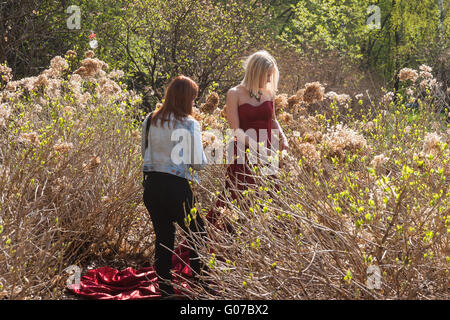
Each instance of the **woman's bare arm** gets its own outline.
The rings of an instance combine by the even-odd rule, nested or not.
[[[276,117],[275,104],[274,102],[273,106],[272,123],[272,129],[276,129],[279,131],[281,139],[280,144],[281,147],[280,150],[287,150],[289,147],[288,141],[283,131],[283,130]]]

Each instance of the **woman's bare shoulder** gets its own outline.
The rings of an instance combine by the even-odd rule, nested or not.
[[[242,90],[241,85],[239,85],[229,89],[227,93],[227,100],[231,102],[235,102],[238,103],[240,99],[239,99],[242,94]]]
[[[237,86],[230,88],[227,92],[227,96],[235,96],[239,94],[239,86]]]

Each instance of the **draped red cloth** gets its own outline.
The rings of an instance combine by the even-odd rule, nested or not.
[[[95,269],[88,270],[86,274],[82,276],[79,284],[69,285],[67,289],[74,294],[86,298],[94,299],[121,300],[156,299],[161,297],[158,287],[158,283],[154,267],[148,267],[137,270],[130,267],[120,271],[110,267],[102,267]],[[273,101],[266,101],[257,106],[247,104],[239,105],[238,110],[241,129],[246,130],[252,128],[256,130],[257,137],[259,140],[259,129],[266,129],[268,134],[267,139],[268,146],[270,145],[273,105]],[[227,171],[226,188],[230,190],[231,196],[237,200],[237,190],[241,191],[256,183],[252,177],[247,175],[249,171],[247,155],[245,155],[245,163],[240,163],[236,160],[228,166]],[[175,249],[172,258],[172,264],[174,272],[173,282],[185,288],[189,285],[179,277],[188,279],[193,276],[189,264],[189,250],[185,243]],[[220,196],[214,207],[210,209],[206,217],[208,221],[223,229],[223,226],[216,225],[218,214],[216,207],[225,207],[226,204]],[[235,141],[234,148],[235,156],[237,153],[237,146]],[[176,294],[182,293],[174,285]]]
[[[154,267],[148,267],[137,270],[130,267],[120,271],[109,266],[89,270],[81,279],[80,283],[67,286],[67,289],[74,294],[86,298],[101,300],[131,300],[156,299],[161,297],[158,287],[158,283]],[[190,254],[189,249],[182,245],[175,249],[172,258],[172,263],[174,271],[173,282],[185,288],[189,286],[180,279],[180,275],[184,278],[189,278],[193,276],[189,264],[189,258]],[[175,294],[182,294],[175,285]]]

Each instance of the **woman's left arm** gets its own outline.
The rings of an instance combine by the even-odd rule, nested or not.
[[[276,117],[275,107],[275,103],[273,103],[273,108],[272,121],[271,128],[273,129],[277,129],[280,134],[281,139],[280,146],[281,147],[280,150],[288,150],[289,146],[288,141],[283,131],[283,130]]]

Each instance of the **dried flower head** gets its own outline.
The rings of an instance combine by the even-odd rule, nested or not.
[[[296,92],[296,94],[297,98],[301,100],[299,101],[303,101],[304,96],[305,92],[305,90],[306,89],[302,88],[300,89]]]
[[[441,152],[440,144],[442,143],[442,137],[438,134],[434,132],[432,133],[428,133],[425,135],[423,147],[422,151],[424,154],[428,154],[439,155]]]
[[[213,113],[212,115],[216,117],[216,119],[219,119],[221,115],[222,109],[218,108],[216,108]]]
[[[82,105],[86,105],[89,100],[92,97],[90,93],[89,92],[85,92],[80,98],[79,96],[79,99]]]
[[[275,97],[274,102],[276,111],[288,109],[288,98],[287,94],[280,94]]]
[[[48,86],[45,87],[45,93],[52,99],[56,99],[60,96],[61,80],[59,79],[48,79]]]
[[[6,126],[6,122],[9,118],[11,114],[11,108],[8,104],[4,103],[5,104],[0,104],[0,127],[4,127]]]
[[[121,70],[112,70],[108,75],[109,78],[114,79],[119,79],[123,77],[124,76],[124,72]]]
[[[313,144],[317,144],[321,142],[323,137],[323,135],[320,131],[316,131],[314,132],[308,132],[304,133],[303,139],[307,142]]]
[[[89,50],[85,52],[85,58],[93,58],[95,55],[95,53],[91,50]]]
[[[219,106],[220,100],[218,94],[215,92],[213,92],[208,95],[208,96],[205,103],[201,105],[200,109],[201,109],[202,112],[209,113],[213,113],[215,109]]]
[[[92,156],[90,160],[87,163],[83,164],[83,168],[86,173],[86,171],[90,171],[92,170],[100,165],[101,161],[100,157],[96,156]]]
[[[73,113],[75,112],[75,108],[74,108],[70,106],[65,106],[63,109],[65,113]]]
[[[138,130],[132,130],[131,132],[131,136],[134,138],[139,139],[141,138],[141,132]]]
[[[431,89],[435,89],[441,86],[443,84],[439,82],[435,79],[433,78],[431,79],[426,79],[422,81],[421,80],[420,86],[422,90],[424,90],[428,88]]]
[[[68,59],[72,60],[73,59],[77,56],[77,53],[76,52],[72,50],[68,50],[65,55]]]
[[[318,101],[322,101],[324,97],[324,92],[325,90],[323,86],[318,82],[314,82],[312,83],[307,83],[305,86],[305,91],[303,96],[303,100],[308,103],[310,104]]]
[[[334,100],[341,105],[347,104],[351,99],[351,97],[347,94],[337,94],[337,93],[333,91],[328,91],[324,96],[324,98],[332,100]]]
[[[209,131],[202,131],[202,144],[204,148],[212,144],[216,141],[216,137],[213,132]]]
[[[119,93],[122,91],[121,87],[114,81],[110,79],[106,78],[102,78],[98,83],[99,84],[96,89],[96,93],[100,96],[104,97],[108,97]]]
[[[324,98],[332,100],[335,99],[337,99],[338,94],[337,93],[333,91],[331,91],[327,92],[324,96]]]
[[[203,118],[201,111],[197,107],[193,107],[192,109],[193,113],[192,115],[197,121],[201,122]]]
[[[433,123],[432,121],[431,127],[433,130],[438,131],[440,130],[441,126],[441,124],[439,122],[435,121]]]
[[[65,176],[59,177],[57,178],[51,186],[51,189],[53,193],[58,193],[67,188],[70,186],[69,181],[70,181],[68,177],[64,175]]]
[[[103,196],[101,197],[101,201],[103,204],[107,204],[112,202],[111,198],[107,196]]]
[[[37,104],[33,104],[33,106],[32,110],[36,113],[40,113],[42,110],[42,106],[36,103]]]
[[[389,159],[383,154],[381,154],[374,157],[370,164],[371,167],[378,171],[380,171]]]
[[[373,121],[369,121],[363,125],[363,130],[367,131],[371,131],[375,129],[375,125]]]
[[[20,142],[37,146],[41,143],[40,142],[38,136],[38,135],[36,132],[32,131],[33,132],[26,133],[22,132],[19,137],[18,140]]]
[[[300,156],[304,157],[307,161],[310,164],[314,164],[320,161],[320,155],[315,146],[315,145],[312,144],[308,142],[304,143],[297,144],[297,148],[299,152]]]
[[[308,114],[308,113],[307,109],[300,104],[296,105],[295,105],[292,111],[293,117],[295,118],[299,118],[301,116],[307,116]]]
[[[433,75],[429,72],[424,71],[420,72],[420,77],[423,79],[432,79],[433,77]]]
[[[15,92],[17,89],[17,82],[13,82],[15,81],[11,82],[8,82],[6,86],[6,90],[11,92]]]
[[[291,114],[287,112],[282,112],[284,113],[280,114],[279,119],[281,121],[284,123],[288,124],[292,122],[293,121],[293,117],[292,114]]]
[[[69,83],[72,85],[81,85],[82,79],[82,77],[78,74],[74,74],[70,76],[70,77]]]
[[[7,65],[0,64],[0,84],[3,83],[8,83],[12,78],[12,69],[6,66]]]
[[[49,85],[49,80],[46,76],[41,74],[37,78],[34,82],[33,85],[33,91],[38,89],[40,87],[45,87]]]
[[[343,105],[348,103],[351,99],[351,97],[347,94],[341,94],[337,96],[337,100],[339,104]]]
[[[81,63],[81,66],[73,73],[81,75],[83,77],[92,77],[96,75],[101,73],[102,69],[106,67],[107,69],[107,64],[101,60],[89,58],[85,58]]]
[[[430,66],[423,64],[419,67],[419,71],[420,70],[424,72],[430,72],[430,73],[432,72],[432,68]]]
[[[409,125],[405,127],[404,132],[407,134],[409,134],[411,130],[411,128]]]
[[[58,142],[53,146],[53,150],[57,152],[64,153],[66,153],[73,149],[73,143],[63,142]]]
[[[424,90],[426,89],[428,85],[428,81],[425,79],[426,80],[422,80],[420,83],[420,87],[423,91]]]
[[[207,115],[203,120],[203,125],[209,126],[209,127],[214,129],[218,129],[222,128],[222,126],[221,124],[218,120],[218,116],[213,114],[209,114],[211,115]]]
[[[61,73],[61,72],[69,67],[68,63],[65,59],[60,56],[55,56],[50,62],[51,68],[59,73]]]
[[[342,125],[343,124],[339,124],[329,129],[327,133],[323,136],[324,143],[328,148],[327,152],[329,156],[334,156],[336,155],[341,158],[343,157],[345,151],[349,151],[353,153],[356,153],[363,150],[368,148],[367,142],[364,137],[353,130]]]
[[[11,108],[9,104],[5,103],[1,104],[0,105],[0,118],[3,118],[8,119],[10,117],[11,113]]]
[[[381,103],[384,105],[388,104],[393,101],[394,95],[394,93],[392,92],[387,92],[382,98]]]
[[[413,82],[415,82],[419,76],[416,70],[408,68],[404,68],[400,70],[399,75],[399,80],[401,81],[405,81],[410,80]]]

